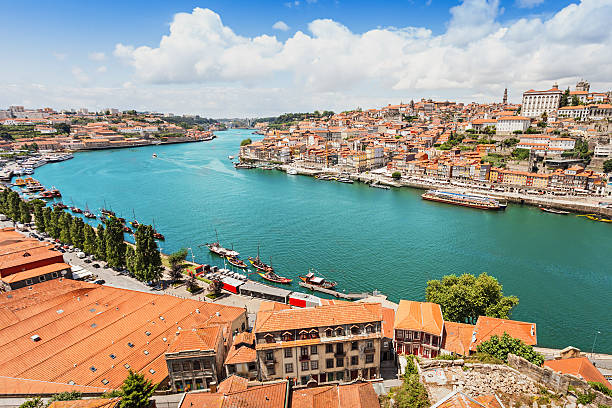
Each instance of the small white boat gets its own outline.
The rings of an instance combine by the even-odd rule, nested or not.
[[[234,160],[235,156],[230,155],[229,157],[228,155],[228,159],[230,160]]]
[[[290,175],[297,175],[298,173],[296,169],[294,168],[291,168],[287,169],[287,174]]]
[[[153,153],[152,157],[155,158],[157,158],[157,154],[155,153]]]

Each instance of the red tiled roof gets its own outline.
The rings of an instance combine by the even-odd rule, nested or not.
[[[437,304],[429,302],[421,302],[401,300],[395,315],[395,321],[394,328],[398,329],[420,331],[432,334],[437,336],[441,336],[444,323],[440,306]]]
[[[452,322],[447,321],[444,325],[444,329],[445,333],[443,337],[443,341],[442,348],[445,350],[456,353],[460,355],[469,355],[470,345],[472,338],[472,334],[476,326],[468,324]]]
[[[64,401],[55,401],[48,406],[48,408],[113,408],[118,406],[121,401],[121,397],[116,397],[114,398],[107,398],[87,399]]]
[[[3,282],[7,283],[11,283],[18,282],[40,276],[50,273],[69,269],[70,265],[63,263],[55,263],[52,264],[36,268],[25,271],[12,274],[5,277],[1,278]]]
[[[572,358],[556,360],[549,360],[544,362],[544,366],[550,368],[555,371],[565,374],[571,374],[575,376],[580,377],[587,381],[600,382],[612,390],[612,384],[606,380],[602,374],[591,362],[587,357],[575,357],[577,358]]]
[[[110,390],[109,388],[74,385],[63,383],[52,382],[0,376],[0,395],[50,395],[63,392],[78,391],[84,394],[101,394]]]
[[[235,375],[231,375],[219,384],[217,392],[222,394],[246,390],[249,381],[245,378]]]
[[[489,339],[494,335],[501,337],[505,332],[512,337],[520,340],[529,345],[533,345],[537,344],[536,324],[534,323],[515,321],[506,319],[502,319],[484,316],[480,316],[475,326],[476,336],[476,341],[471,344],[470,350],[475,350],[480,343]]]

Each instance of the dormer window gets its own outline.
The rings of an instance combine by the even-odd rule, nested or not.
[[[293,341],[293,336],[291,332],[284,332],[282,335],[282,340],[287,342],[289,341]]]
[[[266,343],[274,343],[274,337],[271,333],[267,333],[264,337]]]
[[[366,333],[373,333],[374,331],[374,325],[370,324],[369,324],[367,325],[366,326]]]
[[[352,326],[351,327],[351,333],[352,335],[356,335],[360,334],[361,331],[359,327],[360,326],[354,325]]]
[[[336,335],[339,336],[343,336],[344,334],[344,329],[341,327],[339,327],[335,329]]]
[[[325,331],[326,338],[327,337],[332,337],[334,335],[334,331],[330,328],[327,328]]]
[[[309,331],[310,338],[314,339],[319,338],[319,335],[318,330],[314,329],[313,329]]]
[[[309,338],[308,332],[305,330],[303,330],[299,332],[299,334],[300,340],[304,340]]]

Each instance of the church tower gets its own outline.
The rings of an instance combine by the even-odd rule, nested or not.
[[[507,105],[508,99],[508,95],[507,88],[505,88],[503,98],[503,105]]]

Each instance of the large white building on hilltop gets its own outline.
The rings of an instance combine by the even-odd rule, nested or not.
[[[529,90],[523,93],[521,115],[532,118],[539,117],[544,113],[550,114],[549,113],[558,109],[559,108],[561,99],[563,92],[559,89],[557,84],[554,84],[551,89],[543,91]]]

